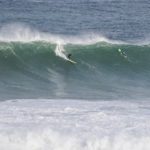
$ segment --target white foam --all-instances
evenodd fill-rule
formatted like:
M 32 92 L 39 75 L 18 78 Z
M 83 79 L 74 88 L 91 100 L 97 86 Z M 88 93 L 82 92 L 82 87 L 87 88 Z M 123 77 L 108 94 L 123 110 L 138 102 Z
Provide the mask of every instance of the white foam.
M 58 43 L 55 49 L 55 53 L 57 57 L 58 56 L 66 60 L 68 60 L 68 59 L 65 54 L 64 55 L 65 49 L 62 47 L 64 46 L 60 44 L 60 43 Z
M 17 100 L 1 102 L 0 105 L 0 149 L 3 150 L 149 150 L 150 148 L 150 101 L 140 101 L 97 101 L 91 102 L 76 100 L 48 100 L 36 99 L 34 100 Z
M 125 42 L 119 41 L 109 40 L 109 39 L 105 37 L 100 34 L 88 33 L 84 33 L 80 35 L 76 36 L 55 35 L 48 33 L 42 32 L 32 28 L 27 25 L 19 23 L 15 23 L 11 24 L 7 24 L 1 27 L 0 30 L 0 41 L 10 42 L 13 41 L 29 42 L 34 41 L 45 41 L 54 43 L 69 44 L 67 43 L 78 44 L 91 44 L 99 42 L 105 42 L 118 44 L 123 43 Z

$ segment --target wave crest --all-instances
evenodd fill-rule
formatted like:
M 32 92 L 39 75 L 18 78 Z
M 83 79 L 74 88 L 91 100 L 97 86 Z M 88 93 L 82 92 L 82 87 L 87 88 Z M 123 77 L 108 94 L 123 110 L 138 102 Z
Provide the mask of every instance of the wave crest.
M 0 30 L 0 41 L 10 42 L 15 41 L 27 42 L 36 41 L 45 41 L 53 43 L 57 43 L 66 44 L 70 43 L 75 44 L 82 44 L 86 45 L 87 44 L 91 44 L 99 42 L 106 42 L 116 44 L 114 43 L 119 44 L 124 43 L 126 42 L 120 41 L 111 40 L 107 38 L 100 34 L 90 33 L 84 33 L 77 36 L 54 35 L 46 32 L 42 32 L 35 29 L 25 24 L 19 23 L 13 23 L 11 24 L 7 24 L 1 27 Z

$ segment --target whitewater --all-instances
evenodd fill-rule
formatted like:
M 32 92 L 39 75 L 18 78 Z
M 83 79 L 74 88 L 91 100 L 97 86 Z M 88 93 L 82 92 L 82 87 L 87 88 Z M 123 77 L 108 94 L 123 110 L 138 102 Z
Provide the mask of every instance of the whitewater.
M 48 149 L 57 150 L 107 150 L 149 150 L 150 144 L 150 124 L 149 115 L 150 103 L 147 101 L 140 101 L 136 102 L 126 101 L 97 101 L 93 102 L 74 100 L 53 100 L 41 99 L 39 100 L 13 100 L 1 103 L 0 108 L 0 146 L 2 150 L 50 150 Z

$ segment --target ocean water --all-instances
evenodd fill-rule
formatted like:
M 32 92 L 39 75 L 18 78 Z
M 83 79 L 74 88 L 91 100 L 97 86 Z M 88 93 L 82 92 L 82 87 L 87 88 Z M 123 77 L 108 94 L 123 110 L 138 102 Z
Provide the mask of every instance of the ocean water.
M 150 150 L 150 91 L 150 31 L 149 27 L 150 21 L 150 1 L 145 0 L 56 0 L 0 0 L 0 104 L 0 150 L 101 150 Z M 68 62 L 67 54 L 71 54 L 71 59 L 75 61 L 75 64 Z

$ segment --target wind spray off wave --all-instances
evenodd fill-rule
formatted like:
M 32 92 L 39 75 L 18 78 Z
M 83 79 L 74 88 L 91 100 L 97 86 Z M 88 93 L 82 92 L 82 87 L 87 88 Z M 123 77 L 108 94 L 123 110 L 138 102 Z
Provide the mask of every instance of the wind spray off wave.
M 20 23 L 11 23 L 13 24 L 9 24 L 3 25 L 0 29 L 0 41 L 5 42 L 19 42 L 17 41 L 24 42 L 41 41 L 45 41 L 47 42 L 61 44 L 61 45 L 70 43 L 75 44 L 81 44 L 85 45 L 89 44 L 93 44 L 97 42 L 104 42 L 120 44 L 125 42 L 117 40 L 111 40 L 107 38 L 100 34 L 90 33 L 85 33 L 74 36 L 70 35 L 64 35 L 56 34 L 52 34 L 48 32 L 44 32 L 37 30 L 34 28 L 30 26 Z

